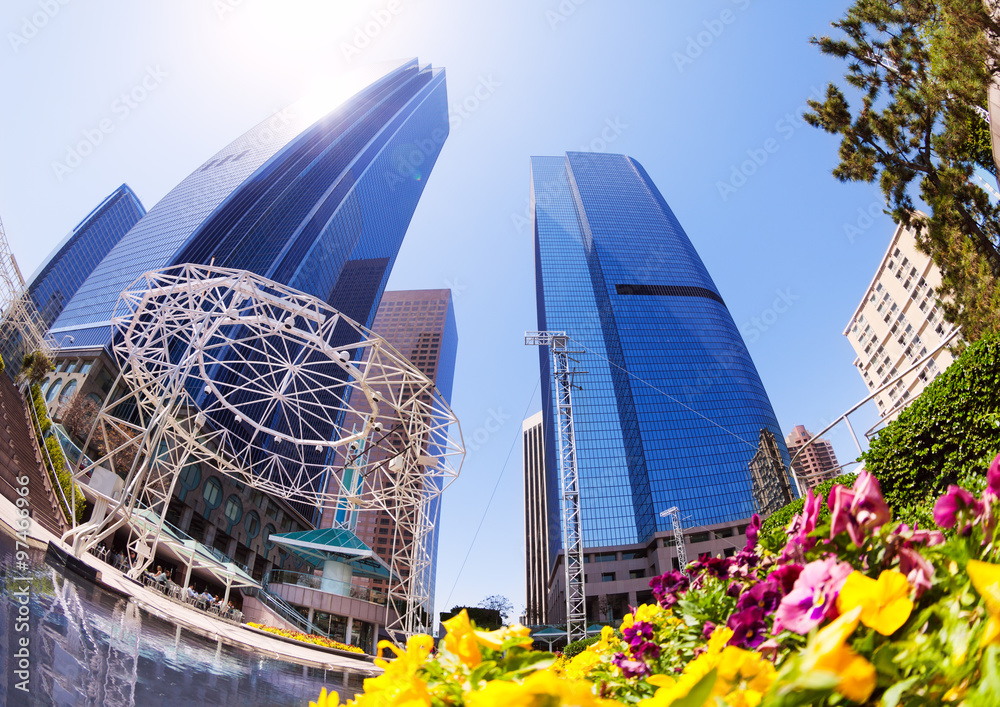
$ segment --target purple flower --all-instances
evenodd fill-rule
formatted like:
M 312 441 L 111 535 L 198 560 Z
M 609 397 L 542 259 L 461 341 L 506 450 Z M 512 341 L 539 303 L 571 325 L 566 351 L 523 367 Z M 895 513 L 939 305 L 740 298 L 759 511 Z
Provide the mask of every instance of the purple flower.
M 953 528 L 956 524 L 958 514 L 971 511 L 973 516 L 980 516 L 983 512 L 983 506 L 969 491 L 954 485 L 950 485 L 946 493 L 937 500 L 933 510 L 934 520 L 940 526 L 946 528 Z
M 769 580 L 757 584 L 748 591 L 744 592 L 740 597 L 736 607 L 737 611 L 742 611 L 754 607 L 761 609 L 767 616 L 775 611 L 780 603 L 782 595 L 776 582 Z
M 795 563 L 782 564 L 774 570 L 768 577 L 775 581 L 781 589 L 783 594 L 787 594 L 791 591 L 803 568 L 801 564 Z
M 933 565 L 916 550 L 905 546 L 899 550 L 900 570 L 907 578 L 910 584 L 914 588 L 916 597 L 919 598 L 926 590 L 931 588 L 934 572 Z
M 752 607 L 733 614 L 727 623 L 728 627 L 733 630 L 733 635 L 729 640 L 728 645 L 744 648 L 752 648 L 761 644 L 765 639 L 767 632 L 767 626 L 764 620 L 764 612 L 758 607 Z
M 747 527 L 745 532 L 746 542 L 746 549 L 751 550 L 755 547 L 758 538 L 761 525 L 761 521 L 758 514 L 753 514 L 750 524 Z
M 679 571 L 671 571 L 650 580 L 649 585 L 652 589 L 654 595 L 660 605 L 664 608 L 669 608 L 678 602 L 678 596 L 689 588 L 690 584 L 690 580 L 686 575 Z
M 708 640 L 716 629 L 716 625 L 710 621 L 706 621 L 703 627 L 702 633 L 702 637 L 706 640 Z
M 828 499 L 828 505 L 831 511 L 831 539 L 846 530 L 855 545 L 860 547 L 864 541 L 863 531 L 876 529 L 891 519 L 891 512 L 884 500 L 878 482 L 875 477 L 866 471 L 861 471 L 851 489 L 841 486 L 834 486 Z
M 794 516 L 787 530 L 789 540 L 781 555 L 781 561 L 796 560 L 803 560 L 804 553 L 814 547 L 817 540 L 808 536 L 815 530 L 823 500 L 814 494 L 812 489 L 808 489 L 807 495 L 802 514 Z
M 696 576 L 703 571 L 709 575 L 721 579 L 725 579 L 729 573 L 729 568 L 732 563 L 731 558 L 727 558 L 716 556 L 711 556 L 707 553 L 703 553 L 696 562 L 691 564 L 690 569 L 692 575 Z
M 785 629 L 804 635 L 828 618 L 832 618 L 836 614 L 835 601 L 844 582 L 854 569 L 847 563 L 841 563 L 833 556 L 826 559 L 814 561 L 804 567 L 795 582 L 792 591 L 783 598 L 775 614 L 773 630 L 776 635 Z
M 626 657 L 624 653 L 618 653 L 612 658 L 612 663 L 621 669 L 626 678 L 643 677 L 651 673 L 647 664 L 641 660 L 633 660 Z
M 998 454 L 989 467 L 987 474 L 987 487 L 984 493 L 991 496 L 995 499 L 1000 497 L 1000 454 Z
M 624 629 L 623 634 L 625 641 L 629 644 L 632 655 L 637 658 L 643 658 L 648 655 L 653 658 L 658 658 L 660 654 L 660 647 L 653 640 L 655 633 L 653 625 L 649 622 L 640 621 L 635 623 L 631 627 Z

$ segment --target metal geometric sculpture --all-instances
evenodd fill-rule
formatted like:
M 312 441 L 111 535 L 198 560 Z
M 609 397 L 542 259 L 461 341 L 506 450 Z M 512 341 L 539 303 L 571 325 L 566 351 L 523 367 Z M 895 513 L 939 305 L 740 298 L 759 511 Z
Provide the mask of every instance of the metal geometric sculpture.
M 9 245 L 2 223 L 0 221 L 0 350 L 11 375 L 19 369 L 24 356 L 37 350 L 49 355 L 52 348 L 52 342 L 46 339 L 46 328 L 27 289 L 25 282 Z
M 130 545 L 138 559 L 129 574 L 136 577 L 152 561 L 164 516 L 181 468 L 202 461 L 246 484 L 289 501 L 320 507 L 388 510 L 403 541 L 388 561 L 393 574 L 385 628 L 398 637 L 428 630 L 431 566 L 431 510 L 434 500 L 457 477 L 464 454 L 458 421 L 430 379 L 377 335 L 315 298 L 248 272 L 194 265 L 184 265 L 145 274 L 122 294 L 115 311 L 115 351 L 121 371 L 83 449 L 95 442 L 105 454 L 74 473 L 81 480 L 99 467 L 110 467 L 126 480 L 120 498 L 105 518 L 95 518 L 65 534 L 79 556 L 139 514 L 159 519 L 154 528 L 138 523 Z M 359 493 L 358 478 L 364 479 L 364 493 Z

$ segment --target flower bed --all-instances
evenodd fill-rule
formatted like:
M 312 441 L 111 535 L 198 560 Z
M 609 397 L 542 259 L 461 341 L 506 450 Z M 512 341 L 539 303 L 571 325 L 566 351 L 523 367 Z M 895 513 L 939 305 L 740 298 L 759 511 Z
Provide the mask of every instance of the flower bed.
M 996 707 L 1000 702 L 1000 535 L 1000 455 L 989 468 L 986 490 L 978 497 L 953 485 L 936 503 L 933 514 L 939 529 L 918 529 L 893 521 L 875 477 L 862 471 L 852 487 L 834 486 L 827 497 L 828 518 L 819 517 L 824 500 L 809 493 L 801 513 L 790 521 L 784 547 L 773 553 L 757 546 L 759 519 L 747 529 L 747 546 L 732 558 L 704 557 L 688 566 L 688 575 L 673 571 L 650 581 L 658 603 L 639 607 L 625 617 L 620 638 L 606 626 L 598 642 L 570 659 L 532 650 L 528 629 L 517 625 L 493 631 L 478 631 L 464 612 L 445 622 L 448 632 L 435 655 L 430 636 L 414 636 L 403 651 L 383 642 L 378 647 L 396 653 L 395 661 L 375 660 L 385 673 L 365 681 L 365 692 L 349 705 L 581 706 L 700 707 L 843 705 Z M 323 693 L 319 707 L 338 705 L 337 695 Z
M 280 629 L 248 621 L 247 625 L 256 629 L 287 638 L 303 642 L 354 653 L 365 654 L 362 649 L 352 645 L 342 643 L 325 637 L 312 634 L 306 634 L 298 631 L 286 629 Z

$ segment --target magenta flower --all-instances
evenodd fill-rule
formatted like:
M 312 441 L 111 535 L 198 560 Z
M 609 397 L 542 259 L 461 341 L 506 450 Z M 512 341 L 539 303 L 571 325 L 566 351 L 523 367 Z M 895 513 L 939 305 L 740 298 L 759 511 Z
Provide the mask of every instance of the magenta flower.
M 690 584 L 689 578 L 680 571 L 671 571 L 651 579 L 649 584 L 658 603 L 664 608 L 669 608 L 678 602 L 678 596 L 689 588 Z
M 781 555 L 781 562 L 804 559 L 804 553 L 815 546 L 817 539 L 808 536 L 815 530 L 823 500 L 817 496 L 809 488 L 802 513 L 793 517 L 787 530 L 789 540 Z
M 732 559 L 716 556 L 710 556 L 707 552 L 700 555 L 698 560 L 690 565 L 690 571 L 692 576 L 697 576 L 704 571 L 710 576 L 720 579 L 728 578 L 729 568 L 732 564 Z
M 827 501 L 831 512 L 831 539 L 846 530 L 854 544 L 860 547 L 864 539 L 863 532 L 876 529 L 891 519 L 891 512 L 884 500 L 878 482 L 875 477 L 866 471 L 861 471 L 851 489 L 841 486 L 834 486 Z
M 758 514 L 753 514 L 750 524 L 747 527 L 745 532 L 746 542 L 745 546 L 747 550 L 752 550 L 756 545 L 761 525 L 761 521 Z
M 752 607 L 733 614 L 727 622 L 727 626 L 733 630 L 733 636 L 729 639 L 728 645 L 744 648 L 752 648 L 758 646 L 765 640 L 767 632 L 767 626 L 764 620 L 764 612 L 758 607 Z
M 757 584 L 740 596 L 736 609 L 740 611 L 754 607 L 760 608 L 764 613 L 768 615 L 774 612 L 780 604 L 782 595 L 776 583 L 769 580 Z
M 913 588 L 918 599 L 926 590 L 931 588 L 934 572 L 932 564 L 917 551 L 908 547 L 904 547 L 899 550 L 900 570 L 905 576 Z
M 974 517 L 980 516 L 984 509 L 982 504 L 968 491 L 955 485 L 950 485 L 946 493 L 937 500 L 933 510 L 934 520 L 940 526 L 946 528 L 953 528 L 956 524 L 958 515 L 970 511 Z M 971 525 L 967 524 L 963 533 L 970 529 Z
M 1000 454 L 998 454 L 989 467 L 987 474 L 987 486 L 984 495 L 990 495 L 995 499 L 1000 498 Z
M 832 618 L 836 614 L 835 601 L 844 582 L 853 570 L 850 564 L 840 562 L 832 556 L 826 559 L 814 561 L 804 567 L 796 580 L 792 591 L 783 598 L 775 614 L 773 631 L 777 634 L 786 629 L 799 634 L 804 635 L 828 618 Z
M 789 563 L 778 566 L 769 576 L 770 579 L 774 580 L 781 589 L 782 593 L 786 594 L 791 591 L 803 568 L 801 564 L 795 563 Z
M 637 658 L 641 659 L 647 656 L 654 658 L 658 658 L 660 654 L 660 648 L 653 640 L 655 635 L 654 626 L 649 622 L 641 621 L 635 623 L 630 627 L 623 630 L 623 635 L 624 639 L 629 645 L 632 655 Z
M 625 678 L 643 677 L 651 673 L 648 666 L 644 661 L 630 659 L 623 653 L 618 653 L 612 658 L 612 663 L 621 669 Z

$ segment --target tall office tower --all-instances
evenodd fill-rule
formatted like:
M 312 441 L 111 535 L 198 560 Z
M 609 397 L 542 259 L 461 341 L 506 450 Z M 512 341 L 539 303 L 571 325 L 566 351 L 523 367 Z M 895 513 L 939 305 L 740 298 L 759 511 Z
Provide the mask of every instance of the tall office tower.
M 800 492 L 804 493 L 810 488 L 824 481 L 834 478 L 840 474 L 840 468 L 832 444 L 826 439 L 817 439 L 810 444 L 795 462 L 792 467 L 800 483 Z M 794 457 L 799 450 L 807 443 L 813 439 L 813 435 L 802 425 L 796 425 L 785 439 L 790 457 Z
M 528 625 L 538 625 L 547 623 L 547 583 L 549 566 L 548 515 L 549 506 L 546 490 L 543 423 L 543 416 L 541 411 L 522 422 L 522 458 L 524 479 L 526 583 L 526 621 Z
M 449 130 L 444 70 L 431 68 L 412 60 L 369 67 L 333 80 L 323 94 L 299 101 L 253 128 L 210 158 L 163 198 L 109 253 L 68 303 L 52 328 L 53 335 L 73 335 L 75 347 L 104 346 L 109 342 L 112 311 L 121 291 L 146 271 L 189 262 L 249 270 L 322 299 L 361 324 L 370 324 L 411 216 Z
M 123 184 L 105 199 L 68 234 L 32 276 L 29 282 L 29 292 L 46 327 L 50 326 L 62 311 L 66 304 L 109 252 L 147 212 L 128 184 Z
M 531 158 L 531 198 L 534 234 L 538 328 L 568 333 L 579 371 L 572 390 L 584 549 L 640 543 L 671 526 L 661 512 L 676 505 L 686 528 L 747 519 L 762 505 L 754 491 L 749 464 L 758 450 L 761 432 L 766 429 L 775 437 L 780 457 L 774 467 L 790 485 L 787 454 L 770 401 L 732 317 L 694 247 L 642 166 L 625 155 L 571 152 L 562 157 Z M 540 349 L 545 459 L 557 459 L 555 392 L 549 350 Z M 547 468 L 548 498 L 559 498 L 558 469 Z M 562 535 L 555 523 L 549 530 L 552 563 L 556 563 Z
M 458 336 L 453 303 L 450 289 L 429 290 L 387 291 L 382 297 L 372 329 L 421 370 L 435 385 L 450 405 L 457 354 Z M 404 539 L 390 514 L 384 511 L 359 513 L 355 534 L 381 558 L 388 558 Z M 436 575 L 440 499 L 439 495 L 430 510 L 434 528 L 428 543 L 431 559 L 430 606 L 432 610 Z M 333 509 L 325 509 L 320 525 L 325 528 L 337 526 L 342 520 Z M 375 589 L 389 589 L 385 579 L 356 580 L 359 585 L 367 584 Z M 362 425 L 363 421 L 349 416 L 344 425 L 346 429 Z M 369 464 L 376 460 L 369 458 Z
M 51 325 L 68 301 L 105 256 L 146 212 L 140 201 L 127 184 L 123 184 L 105 199 L 65 237 L 29 279 L 27 289 L 31 302 L 38 313 L 38 322 L 43 332 Z M 23 353 L 18 334 L 13 330 L 1 330 L 0 335 L 0 352 L 7 364 L 8 373 L 12 375 L 19 371 Z M 56 343 L 69 343 L 69 337 L 64 334 Z
M 917 250 L 914 231 L 898 225 L 870 284 L 844 332 L 857 354 L 854 364 L 869 390 L 873 392 L 918 362 L 954 332 L 954 326 L 944 320 L 935 292 L 942 282 L 940 272 L 929 256 Z M 945 347 L 919 368 L 875 397 L 882 421 L 889 421 L 922 392 L 926 385 L 951 364 L 955 357 Z

